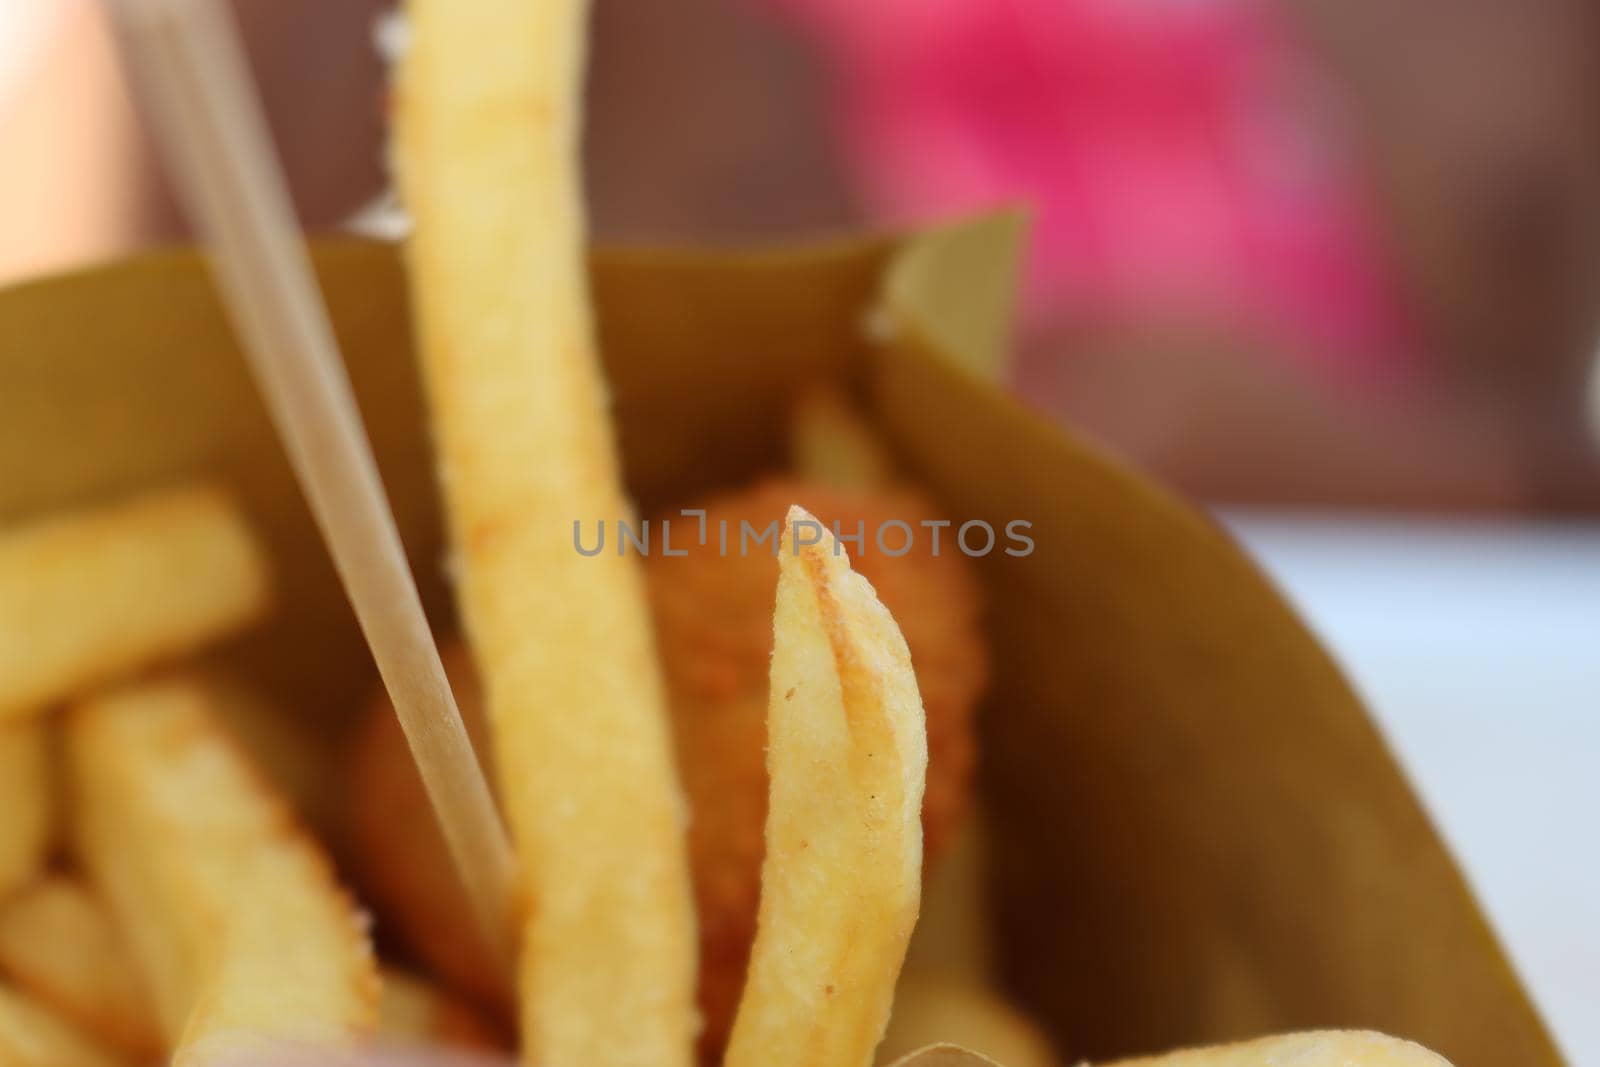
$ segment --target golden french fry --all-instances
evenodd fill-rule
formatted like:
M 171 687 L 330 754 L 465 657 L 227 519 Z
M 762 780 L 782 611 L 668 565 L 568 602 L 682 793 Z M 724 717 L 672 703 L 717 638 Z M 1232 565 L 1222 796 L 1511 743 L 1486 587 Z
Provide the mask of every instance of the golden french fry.
M 650 555 L 645 566 L 670 699 L 678 765 L 692 811 L 688 848 L 699 907 L 701 1062 L 720 1062 L 744 983 L 758 912 L 767 792 L 766 731 L 772 619 L 779 565 L 770 543 L 748 554 L 720 553 L 713 538 L 703 547 L 690 540 L 686 557 Z M 932 554 L 924 538 L 916 550 L 894 557 L 872 549 L 851 559 L 899 622 L 916 669 L 928 730 L 928 769 L 923 804 L 925 890 L 922 915 L 907 958 L 908 970 L 919 963 L 982 971 L 989 916 L 981 898 L 979 857 L 958 839 L 967 825 L 975 750 L 975 711 L 988 674 L 976 582 L 959 553 Z M 351 753 L 350 823 L 365 897 L 442 980 L 487 1004 L 510 1006 L 510 996 L 477 933 L 392 707 L 382 693 Z M 914 492 L 830 490 L 792 480 L 774 479 L 700 501 L 711 529 L 777 526 L 795 501 L 841 531 L 938 516 L 931 502 Z M 487 730 L 476 672 L 463 645 L 452 643 L 443 647 L 444 663 L 470 734 L 481 743 Z
M 13 990 L 0 985 L 0 1063 L 7 1067 L 123 1067 L 121 1061 L 39 1005 Z
M 924 714 L 905 641 L 866 580 L 852 572 L 843 551 L 821 523 L 796 506 L 790 510 L 781 544 L 768 715 L 769 808 L 757 938 L 725 1062 L 731 1067 L 828 1064 L 832 1067 L 866 1067 L 886 1029 L 895 985 L 919 908 L 922 855 L 921 809 L 928 752 Z
M 421 350 L 459 574 L 461 611 L 485 689 L 501 791 L 531 898 L 519 967 L 523 1053 L 529 1062 L 617 1067 L 688 1067 L 693 1056 L 696 941 L 685 842 L 685 807 L 677 782 L 664 695 L 638 559 L 608 551 L 589 558 L 575 549 L 574 522 L 610 528 L 628 515 L 590 320 L 578 156 L 586 1 L 409 0 L 410 34 L 397 85 L 397 174 L 415 228 L 407 250 Z
M 757 923 L 767 806 L 766 728 L 773 613 L 780 565 L 770 542 L 751 551 L 721 550 L 713 533 L 699 546 L 691 535 L 683 557 L 652 553 L 645 566 L 669 692 L 680 772 L 693 813 L 688 847 L 699 907 L 703 1060 L 720 1061 L 741 995 Z M 981 604 L 975 578 L 958 552 L 933 553 L 926 538 L 901 556 L 877 550 L 871 533 L 889 522 L 915 523 L 940 516 L 931 501 L 912 490 L 837 490 L 782 477 L 699 501 L 706 530 L 773 529 L 774 537 L 789 507 L 797 502 L 839 533 L 861 532 L 850 558 L 856 571 L 872 583 L 886 608 L 896 617 L 916 668 L 928 736 L 928 766 L 922 807 L 924 871 L 934 878 L 923 906 L 937 906 L 951 860 L 944 852 L 967 818 L 975 757 L 975 713 L 987 680 L 988 658 L 980 626 Z M 931 933 L 923 922 L 913 943 Z
M 363 921 L 334 881 L 327 860 L 219 725 L 202 682 L 179 678 L 131 686 L 82 702 L 67 715 L 66 746 L 78 852 L 123 930 L 149 987 L 176 1067 L 186 1067 L 278 1039 L 309 1048 L 343 1048 L 375 1028 L 379 980 Z
M 904 974 L 896 991 L 889 1028 L 878 1051 L 878 1063 L 889 1064 L 914 1051 L 938 1043 L 955 1043 L 1008 1067 L 1054 1067 L 1058 1062 L 1049 1042 L 1036 1025 L 1001 996 L 972 978 L 928 973 Z
M 1416 1044 L 1375 1033 L 1359 1031 L 1318 1031 L 1262 1039 L 1221 1047 L 1181 1051 L 1162 1056 L 1121 1061 L 1111 1067 L 1276 1067 L 1281 1064 L 1296 1067 L 1451 1067 L 1444 1058 Z
M 129 946 L 103 901 L 79 879 L 55 874 L 35 882 L 0 907 L 0 970 L 18 987 L 65 1020 L 133 1062 L 153 1062 L 164 1045 L 150 998 L 131 956 Z
M 271 785 L 290 801 L 297 814 L 316 832 L 332 837 L 342 817 L 341 775 L 335 766 L 335 746 L 262 692 L 224 671 L 206 671 L 203 680 L 220 723 L 238 743 L 251 763 L 262 771 Z
M 473 1008 L 459 998 L 422 977 L 386 966 L 383 970 L 378 1029 L 381 1042 L 392 1047 L 443 1047 L 494 1050 L 502 1044 L 494 1030 Z
M 790 436 L 790 459 L 794 472 L 799 478 L 835 488 L 850 489 L 873 489 L 889 485 L 894 479 L 894 462 L 882 440 L 866 421 L 859 410 L 839 389 L 819 386 L 803 394 L 796 403 L 791 415 Z
M 44 863 L 54 829 L 56 796 L 45 724 L 41 721 L 5 721 L 0 718 L 0 900 L 33 878 Z
M 266 609 L 268 594 L 266 560 L 243 518 L 225 494 L 207 487 L 152 492 L 114 505 L 40 519 L 0 532 L 0 719 L 28 713 L 123 673 L 189 650 L 251 622 Z

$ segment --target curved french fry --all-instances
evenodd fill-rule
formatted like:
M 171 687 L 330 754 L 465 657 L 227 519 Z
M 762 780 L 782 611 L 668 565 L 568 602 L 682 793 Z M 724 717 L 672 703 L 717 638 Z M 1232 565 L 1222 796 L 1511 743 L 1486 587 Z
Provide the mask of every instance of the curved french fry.
M 43 518 L 0 532 L 0 719 L 26 714 L 123 673 L 189 650 L 257 619 L 269 604 L 266 558 L 237 508 L 222 491 L 202 487 L 156 491 L 107 506 Z
M 882 1036 L 920 900 L 922 853 L 921 811 L 927 753 L 924 715 L 907 648 L 894 621 L 821 523 L 798 507 L 790 509 L 781 545 L 768 718 L 769 807 L 758 932 L 726 1059 L 727 1067 L 867 1067 Z
M 122 1067 L 122 1062 L 40 1006 L 10 989 L 0 987 L 0 1063 L 8 1067 Z
M 125 939 L 105 904 L 82 880 L 56 874 L 33 883 L 0 907 L 0 972 L 56 1014 L 134 1062 L 153 1062 L 164 1046 L 147 992 Z
M 1221 1047 L 1182 1051 L 1162 1056 L 1122 1061 L 1109 1067 L 1271 1067 L 1282 1064 L 1298 1067 L 1451 1067 L 1444 1058 L 1416 1044 L 1376 1033 L 1360 1031 L 1318 1031 L 1269 1038 Z
M 33 877 L 43 865 L 53 829 L 56 804 L 49 757 L 45 724 L 40 721 L 5 721 L 0 716 L 0 898 L 11 894 Z
M 362 921 L 333 879 L 326 859 L 219 726 L 202 683 L 178 679 L 133 686 L 86 701 L 69 712 L 66 736 L 78 851 L 123 928 L 149 986 L 177 1067 L 186 1067 L 277 1040 L 312 1048 L 345 1048 L 375 1028 L 379 979 Z
M 591 326 L 578 157 L 586 0 L 408 0 L 410 35 L 397 86 L 397 176 L 415 229 L 407 247 L 421 351 L 460 578 L 458 592 L 466 631 L 483 677 L 500 790 L 531 898 L 519 966 L 523 1054 L 529 1063 L 594 1067 L 688 1067 L 693 1058 L 696 937 L 686 849 L 686 807 L 678 786 L 665 698 L 637 555 L 580 555 L 574 544 L 574 522 L 614 524 L 628 515 Z
M 862 490 L 880 488 L 894 481 L 894 463 L 885 445 L 854 404 L 836 387 L 818 386 L 801 395 L 792 410 L 789 437 L 791 466 L 798 477 L 831 487 Z

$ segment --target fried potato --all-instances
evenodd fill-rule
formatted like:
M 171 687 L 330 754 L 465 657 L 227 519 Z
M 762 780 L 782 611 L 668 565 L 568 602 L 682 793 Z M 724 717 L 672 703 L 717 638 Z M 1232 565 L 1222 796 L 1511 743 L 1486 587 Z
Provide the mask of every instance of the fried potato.
M 118 675 L 187 651 L 255 620 L 267 609 L 268 589 L 265 558 L 241 515 L 225 494 L 210 487 L 156 491 L 113 505 L 33 521 L 0 532 L 0 720 L 34 711 Z
M 737 1004 L 756 927 L 768 782 L 765 759 L 768 674 L 778 564 L 769 546 L 721 557 L 714 535 L 706 547 L 689 542 L 686 557 L 651 556 L 646 562 L 650 595 L 667 674 L 679 765 L 691 801 L 690 849 L 701 939 L 700 1009 L 706 1022 L 700 1050 L 708 1063 L 720 1058 Z M 934 555 L 926 538 L 903 558 L 872 552 L 856 557 L 856 569 L 871 581 L 901 626 L 917 672 L 928 724 L 929 764 L 923 812 L 931 906 L 947 895 L 975 913 L 918 934 L 918 941 L 949 941 L 958 926 L 962 949 L 981 940 L 973 862 L 939 857 L 953 846 L 969 806 L 974 749 L 973 713 L 988 676 L 976 584 L 960 554 Z M 415 952 L 453 986 L 490 1008 L 508 1002 L 504 983 L 473 924 L 386 695 L 380 691 L 352 754 L 352 827 L 364 891 Z M 842 492 L 790 480 L 776 480 L 705 501 L 710 530 L 729 521 L 736 540 L 740 523 L 779 523 L 794 499 L 846 530 L 895 518 L 914 523 L 935 517 L 931 505 L 916 492 Z M 484 752 L 482 694 L 470 656 L 457 644 L 443 650 L 446 668 L 473 741 Z M 957 950 L 947 945 L 923 945 L 923 954 L 943 963 Z M 957 882 L 953 894 L 939 886 Z
M 284 708 L 257 689 L 227 672 L 207 670 L 201 677 L 220 723 L 238 743 L 253 766 L 259 768 L 274 788 L 289 800 L 296 813 L 325 840 L 335 837 L 342 821 L 344 800 L 337 786 L 342 770 L 334 766 L 335 748 L 300 719 L 292 718 Z
M 928 870 L 937 874 L 937 865 L 968 815 L 975 755 L 974 712 L 988 678 L 988 658 L 980 623 L 980 596 L 966 559 L 946 545 L 936 556 L 930 538 L 922 535 L 902 557 L 879 551 L 872 533 L 889 520 L 917 525 L 938 515 L 923 495 L 907 490 L 867 492 L 831 489 L 789 479 L 776 479 L 704 501 L 707 544 L 677 537 L 681 520 L 673 522 L 674 543 L 688 552 L 683 557 L 652 554 L 646 561 L 649 589 L 667 676 L 680 766 L 691 804 L 690 848 L 701 927 L 701 1007 L 707 1023 L 701 1050 L 713 1061 L 726 1043 L 755 933 L 767 808 L 766 724 L 773 612 L 779 567 L 769 545 L 740 550 L 739 539 L 745 523 L 757 531 L 782 524 L 788 506 L 796 501 L 844 534 L 867 530 L 865 549 L 847 543 L 851 562 L 898 621 L 911 654 L 926 715 L 929 760 L 922 816 Z M 723 523 L 729 531 L 726 554 L 720 548 Z
M 0 985 L 0 1063 L 7 1067 L 122 1067 L 123 1062 L 53 1015 L 43 1007 L 14 991 Z
M 1448 1061 L 1416 1044 L 1374 1033 L 1357 1031 L 1320 1031 L 1274 1037 L 1221 1047 L 1183 1051 L 1163 1056 L 1121 1061 L 1113 1067 L 1276 1067 L 1281 1064 L 1296 1067 L 1450 1067 Z
M 44 863 L 54 830 L 56 809 L 56 791 L 45 724 L 40 721 L 0 721 L 0 901 L 34 877 Z
M 282 1040 L 310 1047 L 345 1047 L 375 1028 L 379 984 L 363 921 L 333 880 L 327 860 L 220 727 L 202 682 L 179 678 L 131 686 L 83 702 L 68 712 L 66 746 L 78 853 L 123 929 L 149 987 L 176 1067 Z
M 896 991 L 889 1028 L 878 1051 L 878 1062 L 885 1065 L 921 1048 L 938 1043 L 954 1043 L 981 1054 L 1006 1067 L 1054 1067 L 1058 1063 L 1049 1041 L 1034 1023 L 995 992 L 970 978 L 948 975 L 906 973 Z
M 503 1048 L 504 1044 L 493 1027 L 463 1001 L 420 976 L 387 967 L 382 972 L 382 990 L 379 1013 L 379 1034 L 381 1043 L 392 1048 L 431 1047 L 463 1048 L 488 1051 Z
M 531 895 L 519 966 L 524 1055 L 529 1062 L 604 1067 L 683 1067 L 691 1061 L 694 1035 L 695 943 L 683 800 L 676 779 L 665 700 L 638 560 L 608 553 L 586 558 L 574 547 L 573 522 L 613 524 L 628 515 L 591 323 L 578 151 L 587 3 L 582 0 L 409 0 L 410 39 L 397 81 L 397 176 L 414 228 L 407 251 L 423 366 L 460 582 L 457 589 L 466 630 L 484 681 L 502 799 Z
M 54 874 L 35 882 L 0 908 L 0 973 L 63 1019 L 133 1062 L 153 1062 L 164 1046 L 148 992 L 133 961 L 130 948 L 103 901 L 80 879 Z
M 866 1067 L 886 1029 L 894 990 L 919 906 L 923 854 L 921 817 L 927 750 L 924 716 L 907 645 L 893 619 L 820 523 L 798 506 L 790 509 L 781 547 L 769 699 L 768 746 L 770 796 L 758 931 L 726 1058 L 729 1067 L 781 1067 L 785 1064 Z
M 839 389 L 820 386 L 803 393 L 790 415 L 790 466 L 800 478 L 836 488 L 865 490 L 885 486 L 894 479 L 894 463 L 885 445 L 848 398 Z

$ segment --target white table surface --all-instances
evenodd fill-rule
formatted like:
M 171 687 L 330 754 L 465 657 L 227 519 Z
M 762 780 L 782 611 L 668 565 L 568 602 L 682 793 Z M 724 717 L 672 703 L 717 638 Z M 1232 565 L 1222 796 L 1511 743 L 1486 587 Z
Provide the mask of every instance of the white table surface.
M 1223 515 L 1340 658 L 1367 699 L 1472 882 L 1574 1065 L 1600 1064 L 1600 670 L 1600 524 L 1532 524 L 1310 516 L 1232 510 Z

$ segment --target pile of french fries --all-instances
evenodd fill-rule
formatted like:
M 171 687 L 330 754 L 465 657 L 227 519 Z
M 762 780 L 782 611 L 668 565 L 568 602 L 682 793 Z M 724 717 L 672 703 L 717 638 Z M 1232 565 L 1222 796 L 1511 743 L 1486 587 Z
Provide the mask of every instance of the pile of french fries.
M 160 492 L 20 524 L 0 533 L 0 631 L 14 660 L 50 666 L 0 677 L 5 706 L 0 803 L 0 1064 L 69 1066 L 217 1063 L 288 1046 L 314 1053 L 361 1048 L 379 1039 L 420 1046 L 503 1047 L 504 1037 L 474 1006 L 434 982 L 377 963 L 362 916 L 284 787 L 283 746 L 233 724 L 270 714 L 227 682 L 183 664 L 192 654 L 257 622 L 271 607 L 269 565 L 244 516 L 224 492 L 202 487 Z M 921 953 L 931 961 L 899 978 L 922 895 L 922 791 L 928 746 L 915 675 L 898 626 L 828 535 L 802 545 L 794 530 L 811 516 L 794 508 L 779 552 L 768 712 L 769 809 L 759 931 L 725 1063 L 863 1064 L 949 1039 L 993 1055 L 1009 1067 L 1048 1067 L 1055 1059 L 1040 1031 L 981 980 L 981 951 L 950 945 L 980 939 L 980 911 L 966 890 L 935 908 Z M 1366 1035 L 1306 1035 L 1170 1060 L 1176 1065 L 1330 1064 L 1419 1065 L 1442 1062 L 1414 1047 Z M 605 1052 L 601 1063 L 689 1061 L 695 1023 L 688 986 L 676 1003 L 678 1044 Z M 569 960 L 563 1000 L 593 994 L 592 964 L 610 979 L 635 973 L 632 958 Z M 959 848 L 939 881 L 972 881 L 976 859 Z M 525 985 L 520 994 L 524 1050 L 544 1017 L 527 1011 L 539 999 Z M 129 632 L 74 619 L 114 612 Z M 670 946 L 675 916 L 650 936 Z M 579 833 L 591 815 L 579 809 L 568 816 Z M 660 920 L 630 914 L 630 930 Z
M 360 915 L 334 882 L 328 858 L 247 758 L 225 725 L 216 693 L 200 676 L 162 668 L 257 621 L 270 608 L 269 564 L 241 512 L 221 490 L 199 487 L 165 491 L 22 524 L 0 537 L 0 645 L 9 667 L 0 692 L 7 742 L 0 839 L 8 864 L 0 902 L 0 966 L 10 983 L 12 1044 L 27 1050 L 29 1033 L 53 1050 L 38 1063 L 143 1063 L 168 1050 L 174 1063 L 198 1063 L 269 1035 L 332 1045 L 355 1040 L 372 1025 L 380 986 Z
M 356 1048 L 378 1031 L 420 1042 L 492 1045 L 493 1029 L 423 979 L 380 972 L 360 910 L 336 881 L 329 856 L 229 727 L 228 689 L 178 661 L 260 619 L 270 606 L 268 563 L 237 507 L 221 491 L 201 488 L 163 492 L 20 525 L 0 535 L 0 578 L 8 652 L 51 664 L 48 684 L 22 673 L 8 677 L 1 839 L 8 860 L 0 900 L 0 973 L 6 975 L 0 1041 L 26 1064 L 207 1063 L 285 1044 L 311 1051 Z M 781 554 L 771 715 L 773 788 L 767 868 L 762 927 L 730 1062 L 765 1062 L 774 1056 L 868 1062 L 888 1017 L 888 1003 L 917 911 L 921 882 L 922 710 L 904 641 L 868 585 L 825 543 Z M 652 971 L 632 954 L 692 933 L 692 921 L 632 913 L 619 917 L 647 946 L 610 957 L 580 953 L 563 970 L 559 1000 L 599 995 L 595 972 L 613 981 Z M 629 1063 L 693 1057 L 692 961 L 680 1004 L 666 1003 L 677 1045 L 647 1045 L 627 1019 L 621 1035 L 560 1019 L 552 1029 L 639 1048 L 599 1062 Z M 556 941 L 618 918 L 600 911 L 564 920 Z M 133 632 L 70 623 L 77 615 L 117 611 Z M 164 565 L 160 550 L 178 549 L 197 566 Z M 570 832 L 587 831 L 593 812 L 570 813 Z M 677 822 L 656 830 L 670 849 L 683 833 Z M 585 847 L 599 854 L 623 850 L 587 835 Z M 863 931 L 854 906 L 868 907 L 875 921 Z
M 411 0 L 411 41 L 398 81 L 397 168 L 416 229 L 409 249 L 414 299 L 467 641 L 479 672 L 500 801 L 514 838 L 526 900 L 509 940 L 517 946 L 510 989 L 521 1061 L 541 1067 L 687 1067 L 698 1060 L 697 941 L 684 801 L 659 650 L 638 558 L 572 552 L 571 519 L 628 515 L 590 322 L 577 148 L 586 4 L 578 0 Z M 223 488 L 191 485 L 31 518 L 0 531 L 0 1067 L 119 1067 L 313 1063 L 389 1043 L 496 1049 L 509 1043 L 492 1016 L 433 978 L 379 962 L 365 916 L 311 825 L 329 822 L 327 784 L 342 774 L 253 693 L 194 666 L 208 645 L 242 636 L 272 609 L 271 564 L 242 510 Z M 936 962 L 903 970 L 922 903 L 929 729 L 908 644 L 893 616 L 819 521 L 794 506 L 778 543 L 765 714 L 766 786 L 758 920 L 722 1061 L 732 1067 L 869 1067 L 880 1057 L 908 1064 L 1004 1062 L 1008 1067 L 1051 1067 L 1056 1057 L 1043 1032 L 986 981 L 974 894 L 954 892 L 913 955 Z M 1175 1067 L 1438 1067 L 1443 1061 L 1412 1045 L 1372 1035 L 1327 1032 L 1129 1063 Z M 801 416 L 796 449 L 827 481 L 868 488 L 889 478 L 887 451 L 835 404 Z M 970 855 L 940 877 L 973 882 Z

